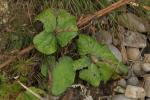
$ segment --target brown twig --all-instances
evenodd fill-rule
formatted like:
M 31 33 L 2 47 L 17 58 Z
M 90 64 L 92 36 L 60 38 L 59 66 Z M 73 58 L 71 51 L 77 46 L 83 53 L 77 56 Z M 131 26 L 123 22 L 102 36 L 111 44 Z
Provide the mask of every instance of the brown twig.
M 0 64 L 0 69 L 4 68 L 4 67 L 9 65 L 10 64 L 14 61 L 15 61 L 17 57 L 19 57 L 32 50 L 34 47 L 35 46 L 31 45 L 29 46 L 26 48 L 25 48 L 18 53 L 17 55 L 10 58 L 4 62 L 5 63 Z
M 81 27 L 86 24 L 94 18 L 96 17 L 100 17 L 112 11 L 113 10 L 118 8 L 134 0 L 118 0 L 120 1 L 116 2 L 109 6 L 103 9 L 98 11 L 99 12 L 96 12 L 92 15 L 90 15 L 84 18 L 80 19 L 77 23 L 78 27 Z

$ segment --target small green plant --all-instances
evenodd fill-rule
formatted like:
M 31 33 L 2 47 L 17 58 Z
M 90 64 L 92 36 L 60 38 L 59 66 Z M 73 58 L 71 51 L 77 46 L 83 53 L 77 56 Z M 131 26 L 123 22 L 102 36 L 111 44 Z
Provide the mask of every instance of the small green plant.
M 60 58 L 53 69 L 52 74 L 52 91 L 53 95 L 59 95 L 61 94 L 69 87 L 74 83 L 75 76 L 77 69 L 79 72 L 79 76 L 81 79 L 86 81 L 91 84 L 91 85 L 96 87 L 99 86 L 100 82 L 103 81 L 106 83 L 109 79 L 113 78 L 117 75 L 123 74 L 127 74 L 128 71 L 126 66 L 119 62 L 111 52 L 106 45 L 100 44 L 93 38 L 87 35 L 80 34 L 77 32 L 78 30 L 75 16 L 70 15 L 67 11 L 60 9 L 61 10 L 46 9 L 36 17 L 36 21 L 37 20 L 41 21 L 44 25 L 44 30 L 40 33 L 34 37 L 33 42 L 37 50 L 44 54 L 49 55 L 54 54 L 59 49 L 71 43 L 71 40 L 77 36 L 80 38 L 76 39 L 77 50 L 78 48 L 78 54 L 80 55 L 80 59 L 72 60 L 75 59 L 68 56 L 64 56 Z M 41 69 L 44 76 L 46 75 L 45 69 Z
M 76 20 L 75 16 L 72 16 L 64 10 L 55 11 L 51 9 L 44 10 L 41 14 L 36 17 L 36 21 L 37 20 L 41 21 L 44 25 L 44 30 L 39 34 L 35 36 L 33 41 L 35 45 L 36 48 L 41 52 L 45 54 L 51 54 L 57 51 L 57 49 L 59 46 L 60 45 L 62 47 L 66 46 L 77 34 L 78 29 L 76 25 Z

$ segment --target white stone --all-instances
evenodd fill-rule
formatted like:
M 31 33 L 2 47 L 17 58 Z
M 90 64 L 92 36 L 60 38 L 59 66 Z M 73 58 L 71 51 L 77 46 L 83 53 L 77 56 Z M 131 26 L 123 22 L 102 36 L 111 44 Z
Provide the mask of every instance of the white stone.
M 150 72 L 150 63 L 143 63 L 142 66 L 143 71 L 148 72 Z
M 125 89 L 123 87 L 119 86 L 116 87 L 112 90 L 115 91 L 117 93 L 125 93 Z
M 146 92 L 145 94 L 145 90 L 141 87 L 134 86 L 130 85 L 128 85 L 125 92 L 125 96 L 131 98 L 139 99 L 140 98 L 145 98 Z

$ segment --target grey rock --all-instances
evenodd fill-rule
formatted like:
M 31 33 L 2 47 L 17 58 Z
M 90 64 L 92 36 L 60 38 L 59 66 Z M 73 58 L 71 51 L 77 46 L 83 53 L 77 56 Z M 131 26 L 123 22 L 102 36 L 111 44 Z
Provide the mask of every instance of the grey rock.
M 125 96 L 122 94 L 118 95 L 113 96 L 111 100 L 138 100 L 136 99 L 129 98 Z
M 122 56 L 120 52 L 116 47 L 112 45 L 108 45 L 109 48 L 113 54 L 118 60 L 119 61 L 121 62 L 122 60 Z
M 118 81 L 118 85 L 122 87 L 126 87 L 127 83 L 126 85 L 126 80 L 124 79 L 122 79 Z
M 110 33 L 107 31 L 102 30 L 96 33 L 95 34 L 96 40 L 100 43 L 111 44 L 112 42 L 112 37 L 111 33 Z
M 130 13 L 124 13 L 118 16 L 118 20 L 119 24 L 129 29 L 129 30 L 141 32 L 146 32 L 146 28 L 143 22 L 143 19 L 139 17 L 134 14 Z
M 126 31 L 128 32 L 124 33 L 124 36 L 123 45 L 129 47 L 141 48 L 145 48 L 146 46 L 146 36 L 140 33 L 131 31 Z
M 142 66 L 141 62 L 135 62 L 132 66 L 133 72 L 136 74 L 134 75 L 141 76 L 143 74 L 142 67 Z
M 145 81 L 144 88 L 146 92 L 146 97 L 149 97 L 150 99 L 150 76 L 146 77 L 145 76 L 144 81 Z
M 127 80 L 127 85 L 131 85 L 136 86 L 139 84 L 139 81 L 137 77 L 136 76 L 132 76 L 128 79 Z

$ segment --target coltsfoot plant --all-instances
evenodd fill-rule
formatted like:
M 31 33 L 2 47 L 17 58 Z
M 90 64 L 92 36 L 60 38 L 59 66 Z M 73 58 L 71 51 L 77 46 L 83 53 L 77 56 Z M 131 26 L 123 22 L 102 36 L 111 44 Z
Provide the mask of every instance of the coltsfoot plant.
M 75 59 L 68 56 L 64 56 L 60 58 L 59 59 L 52 71 L 52 91 L 53 95 L 58 95 L 62 94 L 68 87 L 70 87 L 74 82 L 75 77 L 77 69 L 79 72 L 79 78 L 83 80 L 96 87 L 99 86 L 101 81 L 104 81 L 105 83 L 112 78 L 113 78 L 118 75 L 122 75 L 127 74 L 128 70 L 127 67 L 117 60 L 110 50 L 108 49 L 107 45 L 100 44 L 93 38 L 87 35 L 82 34 L 78 33 L 78 30 L 76 22 L 76 17 L 71 15 L 67 11 L 62 9 L 56 10 L 50 9 L 46 9 L 37 16 L 36 19 L 37 20 L 42 22 L 44 26 L 44 30 L 34 37 L 33 42 L 35 46 L 36 49 L 40 52 L 47 55 L 54 55 L 57 51 L 59 49 L 71 43 L 73 38 L 74 39 L 77 35 L 76 43 L 78 51 L 78 53 L 80 57 L 79 59 Z M 41 73 L 45 73 L 47 72 L 43 72 Z M 47 70 L 42 70 L 45 71 Z

